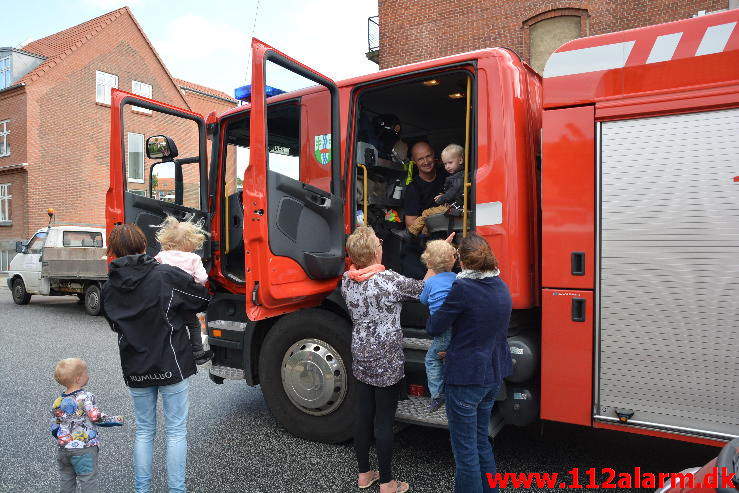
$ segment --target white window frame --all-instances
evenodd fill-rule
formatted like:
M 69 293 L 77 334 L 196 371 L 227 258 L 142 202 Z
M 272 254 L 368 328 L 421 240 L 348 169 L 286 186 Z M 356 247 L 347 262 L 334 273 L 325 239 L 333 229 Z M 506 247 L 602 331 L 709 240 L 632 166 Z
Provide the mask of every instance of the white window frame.
M 9 120 L 0 121 L 0 157 L 5 157 L 10 156 L 10 146 L 8 142 L 8 136 L 10 132 L 7 128 L 7 124 L 11 121 Z
M 127 178 L 129 182 L 138 183 L 144 183 L 144 135 L 136 133 L 128 132 L 127 161 Z M 137 139 L 140 143 L 140 150 L 141 160 L 139 168 L 141 169 L 140 179 L 131 177 L 131 171 L 133 168 L 133 164 L 131 159 L 132 145 Z
M 12 196 L 10 192 L 11 183 L 0 184 L 0 224 L 7 224 L 11 222 L 11 202 Z
M 132 80 L 132 93 L 151 99 L 152 97 L 152 85 L 140 81 Z M 136 106 L 132 106 L 132 110 L 140 113 L 147 114 L 152 114 L 152 110 Z
M 5 89 L 11 86 L 12 74 L 12 58 L 10 54 L 8 56 L 0 58 L 0 90 Z M 2 66 L 6 63 L 7 61 L 7 66 Z
M 111 104 L 111 88 L 118 88 L 118 76 L 116 75 L 100 71 L 96 71 L 96 102 L 99 103 L 109 105 Z

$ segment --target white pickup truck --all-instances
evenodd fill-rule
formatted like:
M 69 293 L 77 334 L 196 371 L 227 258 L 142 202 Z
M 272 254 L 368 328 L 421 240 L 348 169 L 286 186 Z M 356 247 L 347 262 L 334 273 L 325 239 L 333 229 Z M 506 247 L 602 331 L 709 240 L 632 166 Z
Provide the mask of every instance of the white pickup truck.
M 101 286 L 107 280 L 108 270 L 105 243 L 105 229 L 73 226 L 52 226 L 38 230 L 28 242 L 16 242 L 17 254 L 10 263 L 7 275 L 7 282 L 15 304 L 24 305 L 29 303 L 32 295 L 60 296 L 65 295 L 76 295 L 82 301 L 88 314 L 99 315 L 101 310 Z

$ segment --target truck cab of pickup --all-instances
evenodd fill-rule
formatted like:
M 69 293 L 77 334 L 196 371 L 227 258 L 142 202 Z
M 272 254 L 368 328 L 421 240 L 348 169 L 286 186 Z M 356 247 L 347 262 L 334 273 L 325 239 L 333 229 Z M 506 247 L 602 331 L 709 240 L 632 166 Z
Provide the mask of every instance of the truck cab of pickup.
M 76 295 L 85 303 L 86 311 L 92 315 L 98 315 L 100 311 L 100 292 L 101 284 L 107 277 L 107 269 L 105 253 L 105 231 L 100 228 L 73 226 L 52 226 L 38 230 L 28 242 L 16 242 L 16 254 L 9 266 L 7 282 L 15 304 L 24 305 L 29 303 L 32 295 L 58 296 L 63 295 Z

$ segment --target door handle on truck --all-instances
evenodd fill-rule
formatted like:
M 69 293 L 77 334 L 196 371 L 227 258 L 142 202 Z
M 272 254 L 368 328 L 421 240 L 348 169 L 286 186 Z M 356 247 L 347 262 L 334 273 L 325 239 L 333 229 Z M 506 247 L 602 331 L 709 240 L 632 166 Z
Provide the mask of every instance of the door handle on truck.
M 331 198 L 327 197 L 311 192 L 307 192 L 305 196 L 311 202 L 319 206 L 320 207 L 328 209 L 331 205 Z
M 576 322 L 584 322 L 586 315 L 586 298 L 572 298 L 571 319 Z
M 577 276 L 585 276 L 585 252 L 571 252 L 571 274 Z

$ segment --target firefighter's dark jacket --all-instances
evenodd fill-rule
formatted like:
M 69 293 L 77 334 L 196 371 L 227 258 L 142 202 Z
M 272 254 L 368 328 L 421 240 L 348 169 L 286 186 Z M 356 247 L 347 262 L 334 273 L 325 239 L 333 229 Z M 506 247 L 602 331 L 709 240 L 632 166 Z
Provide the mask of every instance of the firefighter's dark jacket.
M 109 277 L 102 290 L 103 312 L 111 327 L 117 333 L 121 364 L 125 382 L 130 387 L 145 387 L 170 385 L 180 382 L 197 372 L 183 315 L 205 311 L 209 298 L 207 289 L 193 280 L 192 276 L 177 267 L 159 264 L 155 259 L 144 254 L 119 257 L 110 264 Z

